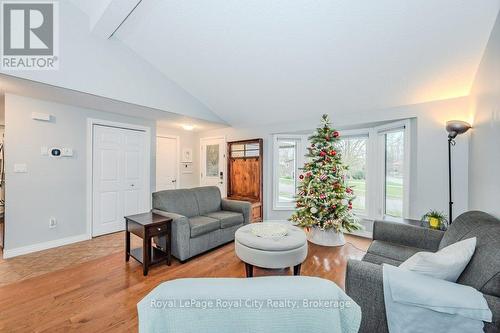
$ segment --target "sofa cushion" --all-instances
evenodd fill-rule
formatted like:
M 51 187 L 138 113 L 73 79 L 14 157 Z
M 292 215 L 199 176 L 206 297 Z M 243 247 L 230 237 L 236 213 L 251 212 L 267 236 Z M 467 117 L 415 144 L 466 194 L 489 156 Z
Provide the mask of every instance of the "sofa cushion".
M 244 219 L 242 214 L 241 213 L 226 211 L 219 211 L 215 212 L 209 213 L 203 215 L 220 220 L 220 224 L 221 228 L 226 228 L 245 223 L 244 222 Z
M 169 190 L 161 191 L 153 193 L 153 209 L 169 212 L 181 215 L 188 217 L 198 216 L 199 215 L 197 199 L 193 192 L 191 190 L 183 189 L 176 190 Z
M 383 257 L 397 261 L 402 262 L 406 260 L 414 254 L 423 250 L 419 248 L 413 247 L 404 246 L 388 242 L 382 241 L 374 240 L 370 246 L 367 252 L 371 254 Z
M 367 262 L 378 265 L 387 264 L 395 266 L 399 266 L 402 262 L 402 261 L 392 259 L 377 255 L 376 254 L 366 253 L 363 258 L 362 261 Z
M 408 259 L 402 263 L 399 267 L 421 274 L 452 282 L 456 282 L 458 278 L 466 267 L 475 251 L 476 241 L 476 237 L 475 237 L 457 242 L 446 247 L 434 253 L 425 251 L 416 253 Z
M 197 216 L 189 218 L 189 223 L 191 231 L 191 238 L 197 237 L 211 232 L 220 229 L 220 222 L 219 220 L 204 216 Z
M 471 211 L 462 214 L 456 218 L 445 233 L 439 247 L 442 248 L 461 240 L 473 237 L 477 238 L 476 250 L 469 263 L 457 281 L 458 283 L 471 286 L 486 294 L 500 297 L 500 220 L 486 213 L 478 211 Z
M 204 215 L 207 213 L 219 211 L 221 210 L 221 194 L 219 188 L 215 186 L 208 186 L 204 187 L 193 188 L 189 190 L 195 195 L 198 205 L 199 215 Z

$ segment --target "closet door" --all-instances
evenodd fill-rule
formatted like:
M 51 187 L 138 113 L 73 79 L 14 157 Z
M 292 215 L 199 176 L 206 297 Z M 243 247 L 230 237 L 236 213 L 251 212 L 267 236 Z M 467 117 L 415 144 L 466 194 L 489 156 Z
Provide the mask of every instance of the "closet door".
M 119 128 L 94 125 L 93 132 L 93 192 L 92 235 L 96 236 L 124 230 L 124 216 L 144 212 L 147 208 L 147 203 L 144 196 L 146 190 L 145 181 L 144 159 L 145 155 L 145 133 L 140 131 Z

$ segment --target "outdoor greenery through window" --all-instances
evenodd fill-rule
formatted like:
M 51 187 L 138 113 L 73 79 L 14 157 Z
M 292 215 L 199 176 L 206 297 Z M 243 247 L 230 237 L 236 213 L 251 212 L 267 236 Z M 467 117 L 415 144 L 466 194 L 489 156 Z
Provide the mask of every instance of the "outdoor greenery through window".
M 358 212 L 365 213 L 366 207 L 366 184 L 367 152 L 368 135 L 363 135 L 359 136 L 347 136 L 339 141 L 339 149 L 342 155 L 343 162 L 350 167 L 347 176 L 347 183 L 355 192 L 356 198 L 353 202 L 353 209 Z
M 353 202 L 353 209 L 356 215 L 362 218 L 373 219 L 381 219 L 385 216 L 400 217 L 407 217 L 408 213 L 409 198 L 410 148 L 409 142 L 410 134 L 410 120 L 404 120 L 373 127 L 341 131 L 337 149 L 342 156 L 343 162 L 350 167 L 346 175 L 347 184 L 353 189 L 356 198 Z M 280 210 L 293 210 L 295 206 L 295 197 L 300 173 L 305 161 L 304 153 L 309 145 L 308 135 L 296 134 L 278 134 L 274 136 L 273 153 L 273 209 Z
M 384 186 L 385 202 L 385 214 L 396 217 L 403 217 L 403 192 L 404 170 L 404 162 L 405 158 L 404 153 L 404 128 L 384 133 L 385 141 L 385 182 Z

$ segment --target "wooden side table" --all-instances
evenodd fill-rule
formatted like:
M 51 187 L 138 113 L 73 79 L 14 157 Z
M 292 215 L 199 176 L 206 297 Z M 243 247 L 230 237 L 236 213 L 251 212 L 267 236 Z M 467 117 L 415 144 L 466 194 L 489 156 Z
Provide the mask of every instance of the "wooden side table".
M 125 236 L 126 250 L 125 248 L 126 255 L 125 259 L 128 263 L 130 256 L 131 256 L 143 265 L 143 275 L 146 276 L 150 266 L 158 264 L 165 261 L 167 265 L 171 265 L 171 225 L 172 219 L 152 212 L 147 213 L 139 214 L 125 217 L 126 223 L 126 231 Z M 161 237 L 165 235 L 166 243 L 165 251 L 152 246 L 151 239 L 155 236 Z M 143 239 L 143 244 L 142 248 L 130 249 L 130 235 L 131 233 Z

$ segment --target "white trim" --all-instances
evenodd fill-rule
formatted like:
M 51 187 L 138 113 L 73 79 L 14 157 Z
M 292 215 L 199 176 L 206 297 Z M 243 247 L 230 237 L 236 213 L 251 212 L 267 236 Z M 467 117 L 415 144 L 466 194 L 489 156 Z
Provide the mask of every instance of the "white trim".
M 10 249 L 4 249 L 3 254 L 3 258 L 6 259 L 11 258 L 22 255 L 40 251 L 61 246 L 83 241 L 91 239 L 87 234 L 82 234 L 80 235 L 67 237 L 50 241 L 35 244 L 16 248 Z
M 181 188 L 180 170 L 181 158 L 180 140 L 180 136 L 174 135 L 157 135 L 156 138 L 162 138 L 175 139 L 176 141 L 177 156 L 176 165 L 176 179 L 175 188 L 177 189 Z M 157 181 L 157 177 L 155 177 L 155 181 Z M 155 185 L 155 191 L 156 189 L 156 183 Z M 155 153 L 156 151 L 156 146 L 155 148 Z
M 92 180 L 93 174 L 92 172 L 93 168 L 93 128 L 96 125 L 141 131 L 145 132 L 146 137 L 145 150 L 145 159 L 144 157 L 145 169 L 144 182 L 146 191 L 145 192 L 147 204 L 147 208 L 150 210 L 152 205 L 150 198 L 152 192 L 151 175 L 151 128 L 149 127 L 133 124 L 117 122 L 92 118 L 87 118 L 87 164 L 86 187 L 87 196 L 86 213 L 87 226 L 86 230 L 88 239 L 92 239 L 92 223 L 93 209 L 92 205 L 93 197 L 92 187 L 93 179 Z

